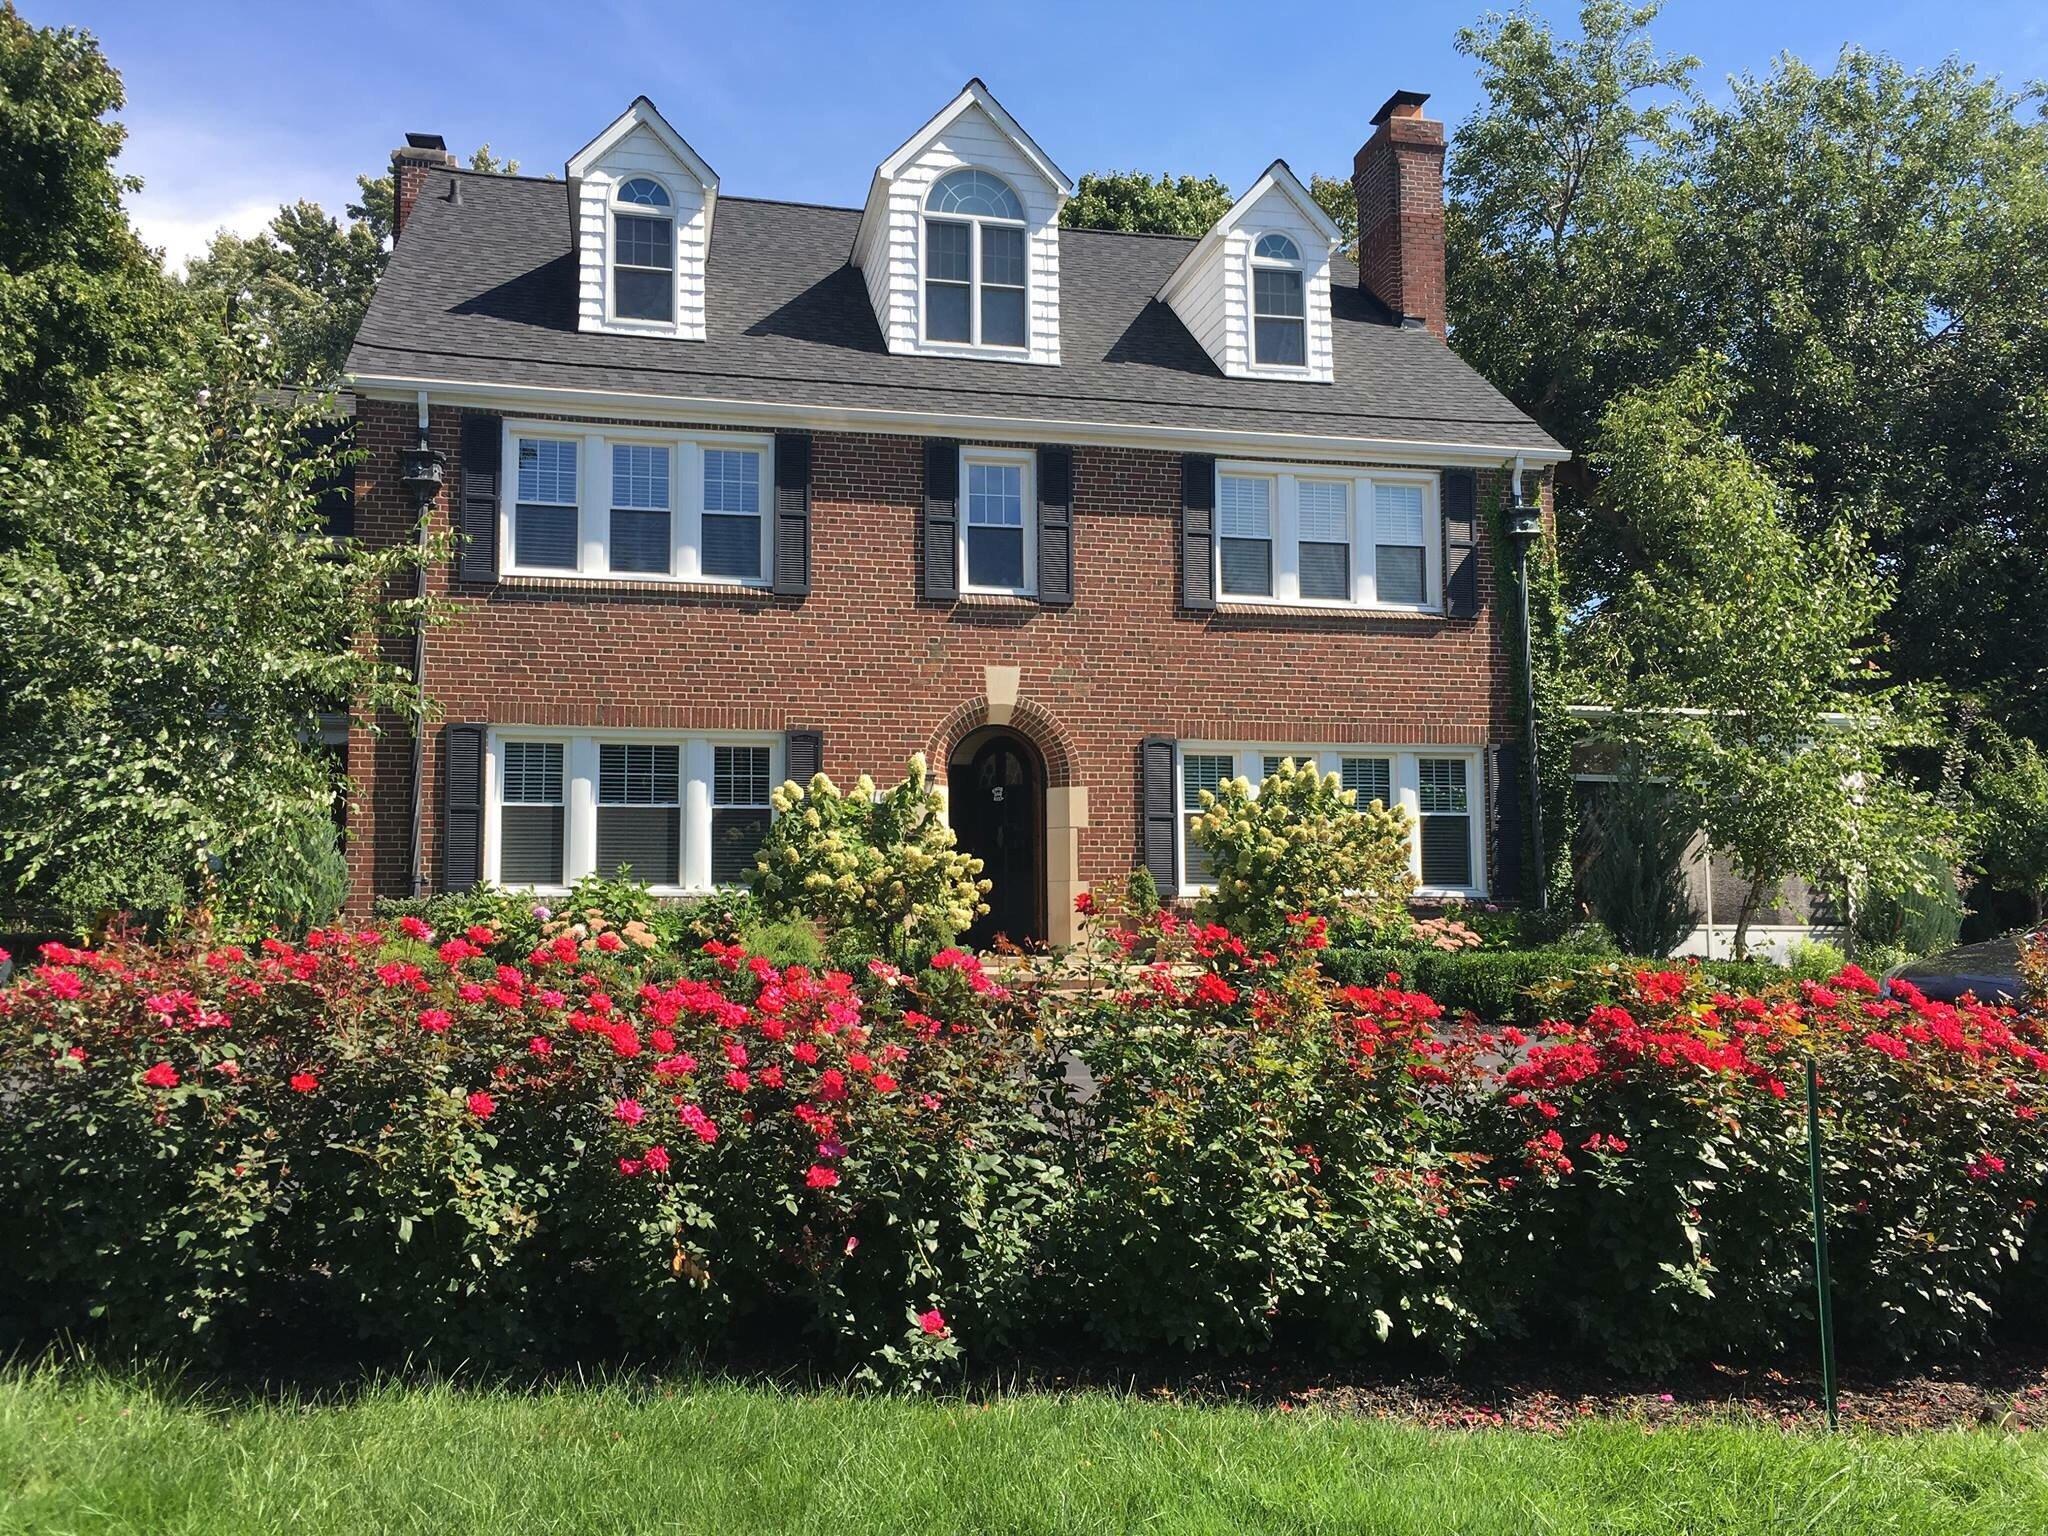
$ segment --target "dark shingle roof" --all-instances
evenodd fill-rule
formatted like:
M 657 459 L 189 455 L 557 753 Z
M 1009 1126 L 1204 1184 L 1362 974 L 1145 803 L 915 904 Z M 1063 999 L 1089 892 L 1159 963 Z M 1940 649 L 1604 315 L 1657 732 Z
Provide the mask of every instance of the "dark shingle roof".
M 848 261 L 859 210 L 720 197 L 707 270 L 708 339 L 698 342 L 579 332 L 566 183 L 458 172 L 431 176 L 373 300 L 347 364 L 354 375 L 843 408 L 1039 419 L 1115 427 L 1163 427 L 1471 444 L 1556 452 L 1545 433 L 1432 336 L 1400 325 L 1359 288 L 1347 262 L 1333 274 L 1335 385 L 1227 379 L 1156 293 L 1193 241 L 1070 229 L 1061 231 L 1061 364 L 1056 367 L 888 354 L 861 275 Z M 448 201 L 449 182 L 460 177 L 461 201 Z

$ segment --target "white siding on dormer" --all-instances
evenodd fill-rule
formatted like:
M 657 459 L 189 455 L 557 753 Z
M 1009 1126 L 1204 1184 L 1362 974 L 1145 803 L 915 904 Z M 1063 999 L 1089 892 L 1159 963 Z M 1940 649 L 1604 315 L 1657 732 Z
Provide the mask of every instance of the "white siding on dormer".
M 1059 192 L 978 105 L 971 105 L 932 137 L 898 175 L 876 190 L 887 201 L 883 216 L 867 223 L 865 241 L 856 254 L 890 352 L 1010 358 L 1045 364 L 1059 363 Z M 920 334 L 921 251 L 925 200 L 934 182 L 952 170 L 970 166 L 998 175 L 1015 191 L 1025 210 L 1027 223 L 1028 345 L 1025 351 L 923 343 Z
M 1240 203 L 1191 252 L 1160 294 L 1226 376 L 1335 382 L 1330 282 L 1330 238 L 1283 187 L 1274 182 L 1258 195 Z M 1260 367 L 1253 361 L 1252 252 L 1258 237 L 1270 232 L 1284 233 L 1303 255 L 1306 367 Z
M 652 132 L 637 126 L 604 154 L 581 181 L 577 218 L 579 330 L 669 336 L 699 341 L 705 338 L 705 274 L 708 240 L 708 217 L 704 189 Z M 648 175 L 659 181 L 672 197 L 676 222 L 677 284 L 674 327 L 645 321 L 613 320 L 609 308 L 608 258 L 612 232 L 611 199 L 615 187 L 637 175 Z

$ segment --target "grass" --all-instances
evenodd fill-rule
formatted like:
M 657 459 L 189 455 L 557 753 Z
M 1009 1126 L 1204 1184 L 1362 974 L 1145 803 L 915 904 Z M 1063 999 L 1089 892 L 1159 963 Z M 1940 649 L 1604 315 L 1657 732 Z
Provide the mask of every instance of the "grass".
M 2011 1532 L 2048 1530 L 2048 1440 L 1987 1430 L 1831 1438 L 1733 1422 L 1660 1429 L 1609 1419 L 1553 1437 L 1499 1429 L 1462 1433 L 1267 1409 L 1173 1405 L 1099 1394 L 1007 1396 L 982 1403 L 791 1393 L 730 1384 L 606 1385 L 511 1391 L 388 1384 L 339 1400 L 213 1400 L 89 1369 L 0 1371 L 0 1531 L 203 1533 L 542 1532 L 1069 1532 L 1482 1533 Z

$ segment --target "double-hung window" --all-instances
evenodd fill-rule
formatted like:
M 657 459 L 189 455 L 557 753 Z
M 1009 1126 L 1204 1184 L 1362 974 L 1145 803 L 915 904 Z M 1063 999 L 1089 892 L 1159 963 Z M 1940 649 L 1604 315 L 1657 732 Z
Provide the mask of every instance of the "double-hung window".
M 667 190 L 649 177 L 635 177 L 621 184 L 614 196 L 613 315 L 619 319 L 673 323 L 676 290 L 674 211 Z
M 499 883 L 508 886 L 557 886 L 564 883 L 565 853 L 565 801 L 564 744 L 558 741 L 507 741 L 500 742 L 498 752 L 500 764 Z
M 1275 480 L 1268 475 L 1221 474 L 1217 504 L 1217 522 L 1220 544 L 1221 590 L 1225 595 L 1238 597 L 1273 596 L 1273 524 Z
M 676 744 L 600 743 L 595 838 L 596 874 L 609 879 L 630 877 L 652 885 L 669 886 L 679 882 L 682 814 L 680 749 Z
M 1423 887 L 1442 889 L 1461 889 L 1473 886 L 1473 824 L 1468 787 L 1468 762 L 1466 758 L 1423 757 L 1418 760 L 1419 874 Z
M 516 501 L 513 536 L 515 564 L 526 568 L 572 570 L 579 566 L 579 506 L 578 441 L 571 439 L 520 437 L 517 450 Z
M 924 226 L 924 339 L 935 342 L 1020 349 L 1027 345 L 1027 233 L 1023 206 L 1013 190 L 999 178 L 977 169 L 959 169 L 939 179 L 927 199 Z
M 1479 805 L 1483 787 L 1478 750 L 1445 747 L 1301 746 L 1183 742 L 1180 749 L 1181 877 L 1183 888 L 1209 886 L 1214 869 L 1193 838 L 1192 822 L 1201 809 L 1201 795 L 1241 776 L 1257 788 L 1274 775 L 1285 758 L 1325 775 L 1335 774 L 1360 813 L 1376 802 L 1410 817 L 1409 868 L 1425 898 L 1483 896 L 1485 869 Z
M 1441 579 L 1441 556 L 1436 547 L 1438 516 L 1435 477 L 1412 472 L 1351 470 L 1322 466 L 1270 466 L 1228 462 L 1217 467 L 1215 518 L 1217 592 L 1222 600 L 1334 607 L 1434 609 Z
M 1029 595 L 1035 590 L 1035 496 L 1030 455 L 1013 451 L 967 449 L 962 452 L 961 558 L 966 588 L 972 591 Z
M 703 451 L 702 572 L 707 577 L 752 581 L 761 578 L 763 534 L 761 501 L 762 455 L 754 450 L 707 448 Z
M 753 878 L 758 850 L 772 820 L 769 748 L 761 746 L 719 746 L 714 749 L 714 773 L 711 804 L 712 880 L 719 885 L 739 884 Z
M 1251 261 L 1255 365 L 1262 367 L 1305 368 L 1307 363 L 1305 291 L 1305 276 L 1300 250 L 1290 236 L 1269 232 L 1256 240 Z
M 613 443 L 612 450 L 610 537 L 610 569 L 622 572 L 667 574 L 672 564 L 671 449 L 664 445 Z

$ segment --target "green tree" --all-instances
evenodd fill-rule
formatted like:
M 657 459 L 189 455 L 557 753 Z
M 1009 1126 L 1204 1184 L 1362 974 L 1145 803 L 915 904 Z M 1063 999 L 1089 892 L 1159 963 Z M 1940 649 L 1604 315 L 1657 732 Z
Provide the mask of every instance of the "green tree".
M 2032 740 L 2005 738 L 1994 742 L 1975 778 L 1970 829 L 1975 869 L 1996 886 L 2021 893 L 2028 901 L 2035 922 L 2048 915 L 2048 758 Z
M 1075 192 L 1062 209 L 1061 222 L 1064 227 L 1197 237 L 1206 233 L 1234 202 L 1228 187 L 1214 176 L 1153 176 L 1137 170 L 1125 172 L 1085 173 L 1080 179 Z
M 1941 806 L 1890 771 L 1891 752 L 1924 738 L 1925 714 L 1914 694 L 1883 682 L 1872 659 L 1873 632 L 1890 595 L 1846 521 L 1809 534 L 1794 528 L 1783 493 L 1729 430 L 1732 389 L 1723 368 L 1705 360 L 1666 385 L 1627 393 L 1606 413 L 1596 454 L 1601 498 L 1631 526 L 1638 559 L 1626 582 L 1579 626 L 1578 647 L 1591 696 L 1611 706 L 1610 728 L 1636 752 L 1646 773 L 1671 784 L 1716 849 L 1731 856 L 1749 884 L 1737 921 L 1737 953 L 1745 950 L 1749 920 L 1786 878 L 1796 874 L 1848 901 L 1923 886 L 1951 820 Z
M 8 0 L 0 0 L 0 464 L 16 454 L 44 451 L 62 428 L 78 418 L 94 380 L 109 370 L 145 362 L 159 345 L 171 308 L 155 262 L 134 233 L 121 206 L 121 195 L 140 185 L 112 169 L 126 132 L 111 115 L 123 105 L 123 85 L 91 35 L 77 29 L 33 27 Z
M 334 451 L 307 447 L 315 404 L 281 404 L 273 350 L 246 328 L 226 335 L 202 327 L 159 368 L 107 380 L 67 450 L 0 477 L 0 510 L 27 533 L 19 549 L 0 554 L 0 652 L 9 656 L 10 680 L 0 747 L 0 902 L 56 910 L 82 927 L 115 910 L 178 913 L 199 903 L 254 919 L 301 919 L 322 899 L 310 871 L 333 862 L 336 777 L 318 745 L 318 716 L 341 700 L 410 713 L 411 693 L 401 669 L 377 659 L 376 642 L 418 616 L 415 603 L 390 597 L 420 557 L 409 544 L 377 552 L 326 538 L 318 491 L 335 470 Z
M 1358 231 L 1357 203 L 1353 184 L 1349 178 L 1311 174 L 1309 190 L 1313 199 L 1340 231 L 1343 250 L 1355 258 L 1357 253 Z
M 253 323 L 278 350 L 284 378 L 315 388 L 330 387 L 340 379 L 348 351 L 389 257 L 396 201 L 390 174 L 381 177 L 358 176 L 360 200 L 345 207 L 346 223 L 307 200 L 283 206 L 265 230 L 247 238 L 224 231 L 216 235 L 206 255 L 190 265 L 184 281 L 185 291 L 217 314 Z M 485 143 L 471 156 L 471 170 L 494 174 L 517 175 L 520 162 L 499 160 Z

